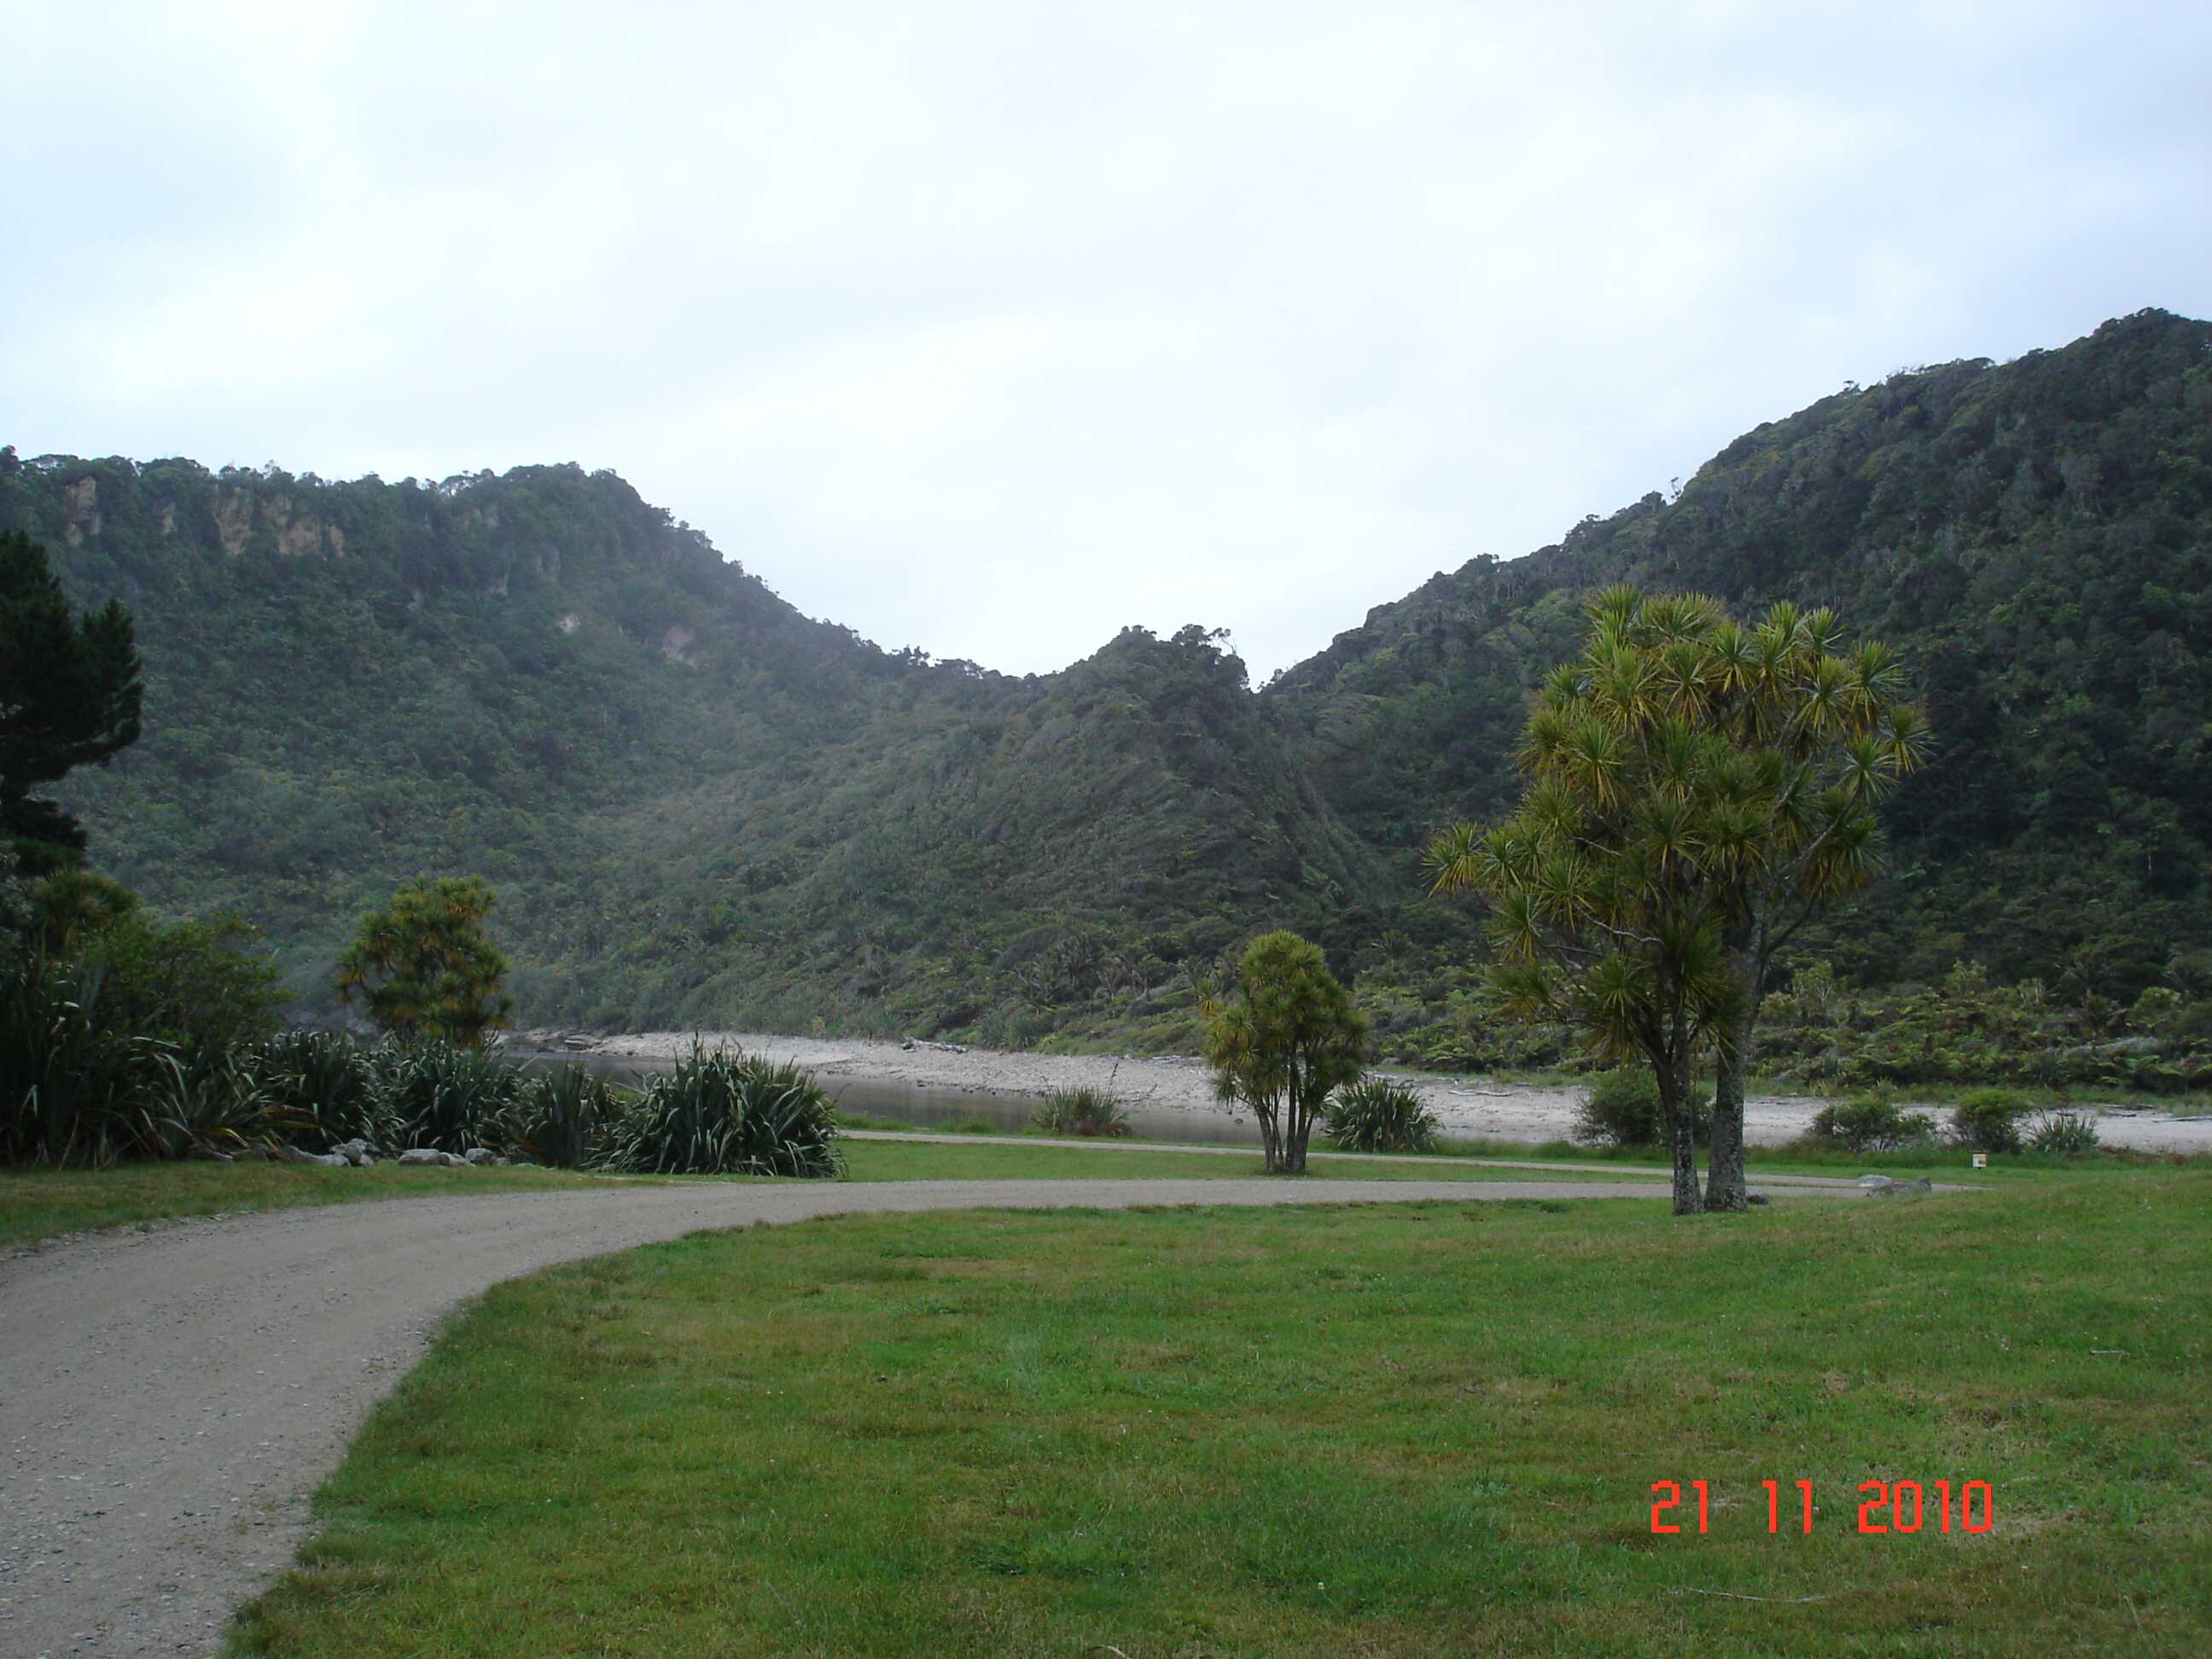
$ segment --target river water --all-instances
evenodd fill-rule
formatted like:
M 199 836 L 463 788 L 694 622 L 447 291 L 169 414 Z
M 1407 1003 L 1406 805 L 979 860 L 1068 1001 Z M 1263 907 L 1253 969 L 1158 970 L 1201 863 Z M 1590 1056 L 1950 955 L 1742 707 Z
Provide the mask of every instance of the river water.
M 977 1092 L 894 1080 L 824 1075 L 817 1078 L 833 1100 L 845 1111 L 902 1121 L 927 1130 L 981 1119 L 1006 1133 L 1027 1129 L 1042 1096 Z M 1232 1118 L 1227 1111 L 1188 1112 L 1125 1103 L 1125 1113 L 1137 1137 L 1188 1143 L 1258 1146 L 1258 1129 L 1247 1113 Z M 672 1062 L 587 1054 L 531 1052 L 513 1056 L 527 1069 L 544 1070 L 574 1063 L 616 1084 L 634 1085 L 650 1072 L 672 1070 Z

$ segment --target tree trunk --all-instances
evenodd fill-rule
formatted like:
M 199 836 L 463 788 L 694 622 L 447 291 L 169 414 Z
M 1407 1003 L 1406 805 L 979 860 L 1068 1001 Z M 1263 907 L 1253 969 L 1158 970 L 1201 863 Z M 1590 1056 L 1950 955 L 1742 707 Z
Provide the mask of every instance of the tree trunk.
M 1311 1118 L 1304 1097 L 1304 1091 L 1297 1062 L 1294 1059 L 1288 1068 L 1288 1083 L 1285 1103 L 1285 1119 L 1280 1166 L 1273 1172 L 1289 1175 L 1304 1175 L 1306 1168 L 1306 1152 Z
M 1655 1068 L 1670 1136 L 1674 1163 L 1673 1190 L 1674 1212 L 1678 1215 L 1702 1213 L 1704 1206 L 1698 1180 L 1694 1136 L 1694 1115 L 1690 1097 L 1691 1079 L 1686 1031 L 1672 1052 Z
M 1717 1055 L 1705 1207 L 1713 1211 L 1741 1212 L 1747 1209 L 1743 1129 L 1746 1080 L 1749 1065 L 1753 1022 L 1747 1015 L 1739 1022 L 1741 1029 L 1725 1033 L 1733 1047 L 1724 1046 Z
M 1758 1011 L 1764 987 L 1764 929 L 1756 919 L 1747 923 L 1730 941 L 1744 994 L 1741 1012 L 1723 1029 L 1717 1059 L 1706 1203 L 1708 1210 L 1741 1212 L 1747 1209 L 1743 1131 L 1746 1082 L 1752 1060 Z
M 1255 1103 L 1255 1115 L 1261 1130 L 1266 1172 L 1272 1175 L 1281 1172 L 1282 1146 L 1275 1109 L 1271 1107 L 1263 1107 Z

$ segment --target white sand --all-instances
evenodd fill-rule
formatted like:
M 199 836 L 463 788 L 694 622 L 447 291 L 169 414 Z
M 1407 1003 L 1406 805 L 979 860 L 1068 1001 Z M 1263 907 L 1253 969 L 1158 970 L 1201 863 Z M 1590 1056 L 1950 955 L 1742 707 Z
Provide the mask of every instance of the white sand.
M 1110 1085 L 1127 1104 L 1151 1110 L 1218 1114 L 1204 1067 L 1194 1056 L 1129 1057 L 1049 1054 L 974 1048 L 957 1054 L 920 1045 L 909 1050 L 896 1042 L 722 1031 L 662 1032 L 616 1036 L 593 1042 L 590 1053 L 644 1060 L 671 1059 L 689 1050 L 695 1036 L 708 1047 L 738 1047 L 796 1061 L 823 1075 L 981 1094 L 1031 1097 L 1064 1087 Z M 1420 1093 L 1449 1133 L 1534 1144 L 1567 1138 L 1573 1125 L 1580 1090 L 1498 1084 L 1481 1078 L 1389 1073 Z M 2133 1105 L 2102 1104 L 2081 1108 L 2098 1113 L 2104 1144 L 2148 1152 L 2212 1152 L 2212 1116 L 2179 1119 L 2167 1111 Z M 1751 1145 L 1778 1146 L 1802 1135 L 1824 1102 L 1817 1097 L 1756 1096 L 1747 1103 L 1746 1136 Z M 517 1034 L 516 1047 L 546 1034 Z

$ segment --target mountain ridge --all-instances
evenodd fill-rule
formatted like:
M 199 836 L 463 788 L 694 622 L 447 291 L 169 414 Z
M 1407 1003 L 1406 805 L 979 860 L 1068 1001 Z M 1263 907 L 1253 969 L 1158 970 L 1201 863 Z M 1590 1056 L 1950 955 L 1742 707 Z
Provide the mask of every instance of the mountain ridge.
M 1374 970 L 1386 935 L 1443 957 L 1474 942 L 1464 911 L 1418 902 L 1414 853 L 1445 817 L 1500 811 L 1516 788 L 1509 754 L 1534 675 L 1571 649 L 1581 591 L 1616 580 L 1716 592 L 1741 611 L 1784 598 L 1836 604 L 1854 631 L 1890 637 L 1927 685 L 1941 758 L 1894 805 L 1898 871 L 1813 943 L 1863 983 L 1930 977 L 1969 955 L 2007 977 L 2074 973 L 2126 991 L 2207 927 L 2206 656 L 2212 641 L 2212 325 L 2142 312 L 2054 351 L 1941 365 L 1833 394 L 1726 445 L 1668 500 L 1655 493 L 1518 560 L 1476 559 L 1382 605 L 1259 690 L 1205 628 L 1161 638 L 1133 628 L 1057 673 L 1017 677 L 881 647 L 796 607 L 612 474 L 538 466 L 412 485 L 159 462 L 0 456 L 0 526 L 45 539 L 79 601 L 117 594 L 137 612 L 149 665 L 148 737 L 110 769 L 67 781 L 99 860 L 170 908 L 236 904 L 270 932 L 295 994 L 312 1002 L 351 912 L 416 868 L 484 874 L 500 887 L 526 1017 L 575 1022 L 945 1031 L 1013 1043 L 1091 1030 L 1149 1045 L 1188 1039 L 1192 981 L 1257 927 L 1294 924 L 1322 939 L 1342 971 Z

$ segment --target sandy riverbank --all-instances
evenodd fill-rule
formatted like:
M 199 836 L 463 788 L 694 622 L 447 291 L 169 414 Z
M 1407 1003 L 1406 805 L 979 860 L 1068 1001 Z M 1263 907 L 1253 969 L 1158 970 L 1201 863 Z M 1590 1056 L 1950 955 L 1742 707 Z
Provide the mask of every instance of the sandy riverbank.
M 689 1050 L 695 1036 L 709 1047 L 739 1047 L 793 1060 L 822 1075 L 982 1095 L 1030 1097 L 1080 1085 L 1109 1087 L 1131 1106 L 1154 1111 L 1219 1114 L 1206 1071 L 1195 1057 L 1127 1057 L 1052 1054 L 970 1048 L 964 1052 L 885 1041 L 716 1031 L 639 1033 L 591 1040 L 586 1053 L 641 1060 L 670 1060 Z M 1581 1094 L 1577 1089 L 1496 1084 L 1482 1078 L 1394 1073 L 1418 1091 L 1449 1133 L 1538 1145 L 1569 1136 Z M 2105 1144 L 2153 1152 L 2212 1152 L 2212 1117 L 2190 1119 L 2131 1104 L 2098 1107 Z M 1806 1096 L 1763 1096 L 1747 1103 L 1746 1139 L 1759 1146 L 1783 1144 L 1803 1133 L 1823 1102 Z M 515 1046 L 552 1045 L 552 1033 L 517 1033 Z

